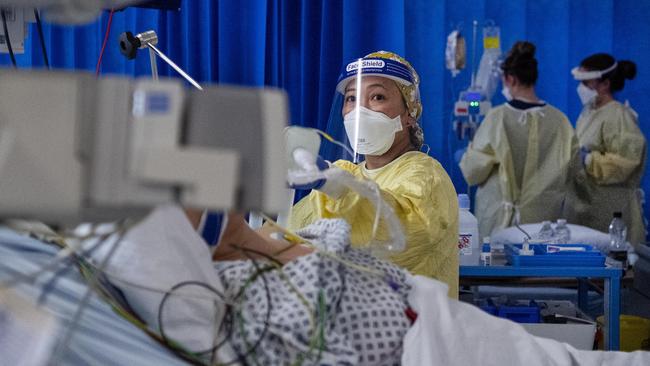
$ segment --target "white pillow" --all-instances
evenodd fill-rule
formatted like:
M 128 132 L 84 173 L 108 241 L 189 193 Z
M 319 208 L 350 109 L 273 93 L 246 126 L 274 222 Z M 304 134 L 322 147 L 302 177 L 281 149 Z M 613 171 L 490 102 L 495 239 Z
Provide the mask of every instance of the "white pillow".
M 577 244 L 587 244 L 595 247 L 602 251 L 607 251 L 610 241 L 609 233 L 604 233 L 591 228 L 579 225 L 567 224 L 571 234 L 570 242 Z M 515 226 L 494 231 L 490 237 L 491 243 L 496 245 L 511 244 L 521 244 L 526 235 Z M 539 232 L 543 223 L 521 224 L 520 227 L 530 235 L 533 236 Z M 555 230 L 555 223 L 553 227 Z
M 174 206 L 163 206 L 155 209 L 142 221 L 128 231 L 105 269 L 111 282 L 122 291 L 130 305 L 145 322 L 154 330 L 160 330 L 158 319 L 159 307 L 165 293 L 177 284 L 188 281 L 195 281 L 208 285 L 222 293 L 223 289 L 221 282 L 213 266 L 208 246 L 190 224 L 182 209 Z M 177 342 L 189 351 L 203 351 L 213 348 L 218 327 L 225 313 L 224 303 L 215 295 L 203 287 L 193 285 L 184 287 L 173 293 L 185 296 L 169 296 L 162 313 L 164 330 L 167 337 Z M 115 234 L 92 254 L 95 263 L 100 263 L 118 238 Z M 224 351 L 219 359 L 233 359 L 231 352 Z M 150 291 L 137 285 L 144 285 L 163 291 Z M 86 248 L 93 243 L 84 243 Z

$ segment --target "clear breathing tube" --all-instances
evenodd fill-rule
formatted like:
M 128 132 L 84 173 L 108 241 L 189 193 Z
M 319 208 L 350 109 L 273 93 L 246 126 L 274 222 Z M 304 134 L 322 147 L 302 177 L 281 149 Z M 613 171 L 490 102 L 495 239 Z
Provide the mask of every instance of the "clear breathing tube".
M 382 197 L 381 191 L 376 183 L 370 180 L 360 180 L 340 168 L 333 167 L 323 170 L 319 170 L 316 164 L 316 157 L 304 149 L 296 149 L 293 154 L 296 164 L 302 169 L 289 171 L 288 176 L 289 185 L 302 185 L 322 179 L 329 181 L 352 190 L 373 204 L 375 208 L 375 216 L 372 228 L 372 235 L 370 241 L 364 244 L 363 248 L 368 250 L 375 256 L 384 257 L 401 252 L 406 248 L 406 241 L 402 226 L 393 209 Z M 382 218 L 388 232 L 388 239 L 384 241 L 377 239 L 377 232 Z

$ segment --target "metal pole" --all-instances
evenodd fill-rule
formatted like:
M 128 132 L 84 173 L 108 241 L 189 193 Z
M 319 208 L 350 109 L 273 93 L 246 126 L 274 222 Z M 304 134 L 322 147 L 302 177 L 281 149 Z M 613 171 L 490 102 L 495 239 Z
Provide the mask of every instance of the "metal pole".
M 475 83 L 476 65 L 475 65 L 477 42 L 477 31 L 478 21 L 474 20 L 473 23 L 473 40 L 472 59 L 472 63 L 471 84 L 471 89 L 475 89 Z
M 151 64 L 152 78 L 154 81 L 158 81 L 159 77 L 157 65 L 157 61 L 155 52 L 150 48 L 149 47 L 150 62 Z
M 163 53 L 150 43 L 145 44 L 158 56 L 162 59 L 191 84 L 199 90 L 203 91 L 203 88 L 192 78 L 186 73 L 170 59 Z

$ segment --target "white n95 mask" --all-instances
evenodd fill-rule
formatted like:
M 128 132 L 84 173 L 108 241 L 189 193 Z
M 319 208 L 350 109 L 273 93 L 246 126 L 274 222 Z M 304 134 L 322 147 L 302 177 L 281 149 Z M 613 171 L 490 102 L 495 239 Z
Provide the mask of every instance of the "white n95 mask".
M 393 143 L 395 138 L 395 133 L 402 130 L 401 118 L 399 115 L 392 119 L 386 115 L 380 112 L 374 111 L 359 105 L 357 120 L 357 110 L 356 108 L 344 116 L 344 124 L 347 135 L 351 145 L 355 153 L 363 155 L 373 155 L 378 156 L 383 154 L 389 150 Z
M 578 86 L 577 88 L 577 92 L 580 99 L 583 105 L 586 105 L 592 101 L 599 94 L 594 90 L 589 88 L 581 82 Z

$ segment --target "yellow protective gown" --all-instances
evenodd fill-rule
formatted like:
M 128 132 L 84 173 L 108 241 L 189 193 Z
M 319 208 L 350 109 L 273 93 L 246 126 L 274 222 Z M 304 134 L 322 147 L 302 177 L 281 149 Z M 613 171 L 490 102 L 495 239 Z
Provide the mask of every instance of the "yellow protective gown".
M 489 236 L 494 229 L 510 227 L 518 214 L 520 223 L 531 223 L 557 219 L 562 216 L 563 205 L 572 179 L 579 166 L 578 144 L 572 127 L 567 118 L 562 112 L 548 104 L 523 110 L 516 109 L 507 103 L 491 110 L 486 116 L 460 162 L 460 167 L 465 178 L 469 185 L 479 185 L 475 201 L 475 214 L 479 222 L 479 237 Z
M 575 196 L 568 208 L 570 221 L 602 231 L 607 233 L 613 212 L 620 211 L 628 228 L 628 240 L 635 245 L 645 241 L 645 229 L 640 201 L 637 191 L 644 171 L 646 155 L 646 140 L 638 126 L 635 112 L 616 101 L 612 101 L 596 109 L 590 104 L 585 107 L 579 117 L 576 128 L 580 145 L 590 151 L 585 160 L 585 169 L 575 178 Z
M 408 152 L 381 168 L 368 171 L 363 163 L 357 165 L 348 161 L 340 160 L 334 163 L 338 167 L 347 171 L 357 178 L 371 179 L 376 182 L 385 201 L 391 206 L 402 223 L 406 239 L 406 250 L 389 258 L 394 263 L 407 269 L 412 273 L 432 277 L 448 284 L 450 297 L 458 298 L 458 206 L 456 193 L 453 184 L 444 169 L 436 160 L 420 152 Z M 374 205 L 351 190 L 347 190 L 337 200 L 317 191 L 313 191 L 294 206 L 291 214 L 290 228 L 294 230 L 308 225 L 321 218 L 343 218 L 352 226 L 351 239 L 353 247 L 367 243 L 371 238 L 375 212 Z

